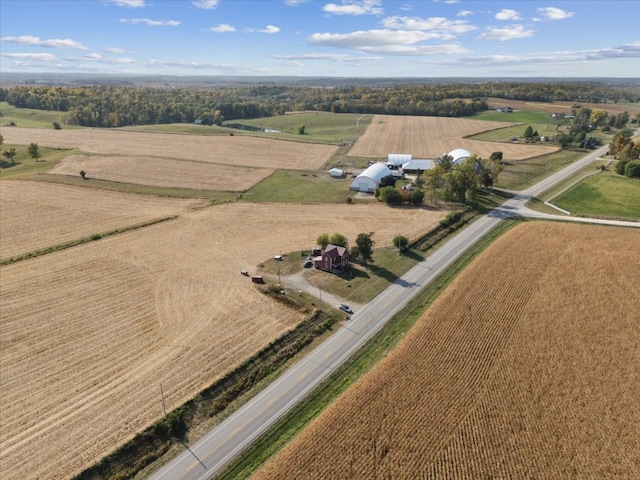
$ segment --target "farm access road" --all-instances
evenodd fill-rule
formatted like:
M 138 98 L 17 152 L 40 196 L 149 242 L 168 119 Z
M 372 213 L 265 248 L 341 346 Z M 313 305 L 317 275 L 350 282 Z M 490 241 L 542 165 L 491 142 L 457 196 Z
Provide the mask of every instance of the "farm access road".
M 354 313 L 349 321 L 314 350 L 286 371 L 270 385 L 177 457 L 149 477 L 154 480 L 204 480 L 213 477 L 238 454 L 255 440 L 361 347 L 389 320 L 426 286 L 449 267 L 467 250 L 505 218 L 524 215 L 547 218 L 640 227 L 638 222 L 597 221 L 581 218 L 539 214 L 526 208 L 525 202 L 569 177 L 587 164 L 605 153 L 608 147 L 603 147 L 568 166 L 517 195 L 471 224 L 396 281 L 372 301 Z

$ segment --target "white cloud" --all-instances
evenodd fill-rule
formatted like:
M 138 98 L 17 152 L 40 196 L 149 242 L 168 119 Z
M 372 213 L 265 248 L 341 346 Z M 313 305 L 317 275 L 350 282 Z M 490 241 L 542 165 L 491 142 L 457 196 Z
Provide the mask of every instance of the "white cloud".
M 126 52 L 124 49 L 117 47 L 109 47 L 105 48 L 105 51 L 112 54 L 122 54 Z
M 92 54 L 85 55 L 84 58 L 91 59 L 99 60 L 103 58 L 102 57 L 100 54 L 96 53 L 90 53 Z
M 383 26 L 388 28 L 408 30 L 431 31 L 440 33 L 442 38 L 452 38 L 452 34 L 460 34 L 475 30 L 477 28 L 471 25 L 464 20 L 458 20 L 452 21 L 442 17 L 421 18 L 417 17 L 409 17 L 393 16 L 385 18 L 382 22 Z
M 381 0 L 342 0 L 342 4 L 329 3 L 324 6 L 322 10 L 330 14 L 341 15 L 381 15 L 385 11 L 380 7 L 381 3 Z
M 309 43 L 357 50 L 369 53 L 400 55 L 426 55 L 460 53 L 468 53 L 469 51 L 461 46 L 452 44 L 429 46 L 415 44 L 424 41 L 439 37 L 439 34 L 416 31 L 392 30 L 379 30 L 358 31 L 346 34 L 317 33 L 312 35 L 308 38 Z
M 521 18 L 520 14 L 517 11 L 509 9 L 503 9 L 494 16 L 498 20 L 505 21 L 509 21 L 520 20 Z
M 26 35 L 16 37 L 10 36 L 1 38 L 0 40 L 23 45 L 44 47 L 51 48 L 67 48 L 81 50 L 87 50 L 87 48 L 78 42 L 70 39 L 55 39 L 43 40 L 35 36 Z
M 111 4 L 112 3 L 117 6 L 123 7 L 134 8 L 138 8 L 145 7 L 145 0 L 109 0 Z
M 463 10 L 459 12 L 458 12 L 457 16 L 460 17 L 466 17 L 474 14 L 472 13 L 474 12 L 467 10 Z
M 537 8 L 538 12 L 544 17 L 549 20 L 560 20 L 572 17 L 574 14 L 574 12 L 570 12 L 554 7 L 545 7 L 543 8 Z
M 259 30 L 259 32 L 269 34 L 274 34 L 280 32 L 280 28 L 272 25 L 268 25 L 263 29 Z
M 163 20 L 153 20 L 145 18 L 126 19 L 122 18 L 118 21 L 125 23 L 130 23 L 135 25 L 138 24 L 145 24 L 149 26 L 179 26 L 181 22 L 180 21 L 170 20 L 167 21 Z
M 316 53 L 309 54 L 289 55 L 282 55 L 278 54 L 272 55 L 272 58 L 288 60 L 324 60 L 341 63 L 352 62 L 364 62 L 379 61 L 383 59 L 383 57 L 377 56 L 357 56 L 342 54 Z
M 297 6 L 310 1 L 311 0 L 283 0 L 285 4 L 286 4 L 290 6 Z
M 487 27 L 486 31 L 476 38 L 480 40 L 492 40 L 505 41 L 514 39 L 531 37 L 535 30 L 526 29 L 520 24 L 502 28 Z
M 57 59 L 55 55 L 47 53 L 0 53 L 0 57 L 3 57 L 15 59 L 29 59 L 48 62 L 54 61 Z
M 235 32 L 236 28 L 228 24 L 220 24 L 214 27 L 210 27 L 208 30 L 216 33 L 220 33 Z
M 205 9 L 215 9 L 219 2 L 219 0 L 195 0 L 191 3 L 198 8 Z

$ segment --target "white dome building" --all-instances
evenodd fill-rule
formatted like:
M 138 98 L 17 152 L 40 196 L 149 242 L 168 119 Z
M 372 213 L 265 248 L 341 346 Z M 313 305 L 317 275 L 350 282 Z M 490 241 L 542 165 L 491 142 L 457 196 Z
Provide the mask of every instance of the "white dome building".
M 452 157 L 452 163 L 454 164 L 458 164 L 462 163 L 465 159 L 470 157 L 471 153 L 464 149 L 460 148 L 459 149 L 455 149 L 448 153 L 447 155 L 451 157 Z
M 374 192 L 379 185 L 381 179 L 392 174 L 391 170 L 383 163 L 374 163 L 365 170 L 354 179 L 350 186 L 350 190 L 361 192 L 370 193 Z

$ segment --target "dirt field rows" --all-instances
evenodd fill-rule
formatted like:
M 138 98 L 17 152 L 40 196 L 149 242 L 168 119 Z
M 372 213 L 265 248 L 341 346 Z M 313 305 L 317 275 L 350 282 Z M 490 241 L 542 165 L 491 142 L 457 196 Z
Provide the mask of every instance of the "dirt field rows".
M 517 100 L 512 100 L 497 98 L 487 98 L 488 104 L 493 107 L 497 107 L 508 106 L 516 110 L 536 111 L 545 112 L 550 114 L 555 113 L 559 113 L 570 114 L 572 110 L 575 106 L 577 102 L 541 102 Z M 615 114 L 622 113 L 626 111 L 630 113 L 631 118 L 634 118 L 634 113 L 640 111 L 639 106 L 615 104 L 589 103 L 580 102 L 579 106 L 596 110 L 604 110 L 611 114 Z
M 499 240 L 466 269 L 425 314 L 397 348 L 330 407 L 253 478 L 257 479 L 344 478 L 437 478 L 458 479 L 481 478 L 637 478 L 640 474 L 640 332 L 638 321 L 640 262 L 637 252 L 638 233 L 631 229 L 559 224 L 534 223 L 521 225 Z
M 377 246 L 390 245 L 399 231 L 411 239 L 435 225 L 446 213 L 421 209 L 397 210 L 380 205 L 272 205 L 236 203 L 186 213 L 177 219 L 0 268 L 2 295 L 0 299 L 0 365 L 3 387 L 0 393 L 0 469 L 3 479 L 67 478 L 107 454 L 162 415 L 161 383 L 168 411 L 178 406 L 261 347 L 300 321 L 301 315 L 283 307 L 257 291 L 239 271 L 253 267 L 275 254 L 308 249 L 321 232 L 341 232 L 353 242 L 357 234 L 375 229 Z M 60 236 L 66 235 L 64 223 L 59 223 Z M 36 223 L 29 224 L 32 234 L 39 229 Z M 57 243 L 53 230 L 46 237 Z
M 317 169 L 323 166 L 338 149 L 334 146 L 286 141 L 241 135 L 229 136 L 205 136 L 136 132 L 104 129 L 54 130 L 18 128 L 2 128 L 0 132 L 3 136 L 5 143 L 28 145 L 33 142 L 43 146 L 59 148 L 75 148 L 87 153 L 110 154 L 138 157 L 155 157 L 198 161 L 217 164 L 274 169 Z
M 498 128 L 505 128 L 509 123 L 464 119 L 433 117 L 375 115 L 364 134 L 356 142 L 349 152 L 349 155 L 358 156 L 385 157 L 390 153 L 403 153 L 410 154 L 415 158 L 436 158 L 457 148 L 462 148 L 482 158 L 489 158 L 494 151 L 502 151 L 505 159 L 519 160 L 558 151 L 558 147 L 533 145 L 498 143 L 467 139 L 463 137 Z
M 180 214 L 195 208 L 204 206 L 206 202 L 202 200 L 171 199 L 131 194 L 125 194 L 85 188 L 27 181 L 9 181 L 3 180 L 0 187 L 0 232 L 0 260 L 4 260 L 12 257 L 120 228 Z
M 274 169 L 216 165 L 209 163 L 184 160 L 164 159 L 144 157 L 80 155 L 69 155 L 51 169 L 48 173 L 61 175 L 78 176 L 80 171 L 84 170 L 89 178 L 133 184 L 190 189 L 240 192 L 245 191 L 273 173 Z

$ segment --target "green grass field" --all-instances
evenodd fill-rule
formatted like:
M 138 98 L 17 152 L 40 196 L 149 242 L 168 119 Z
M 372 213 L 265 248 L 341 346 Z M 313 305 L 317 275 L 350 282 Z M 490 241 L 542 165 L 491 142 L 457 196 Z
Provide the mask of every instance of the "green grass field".
M 574 187 L 559 196 L 552 201 L 553 204 L 568 211 L 573 215 L 611 218 L 640 220 L 640 180 L 628 178 L 623 176 L 605 173 L 588 177 Z
M 251 202 L 298 203 L 345 203 L 347 198 L 354 194 L 348 189 L 352 179 L 348 177 L 340 178 L 331 178 L 328 172 L 279 170 L 269 177 L 259 183 L 242 195 L 242 199 Z
M 576 151 L 566 149 L 552 154 L 535 157 L 508 164 L 498 178 L 497 187 L 509 190 L 519 190 L 532 185 L 536 182 L 560 169 L 570 163 L 577 160 L 585 155 L 585 151 Z
M 57 122 L 61 124 L 62 128 L 83 128 L 81 127 L 74 127 L 63 125 L 61 119 L 62 112 L 53 112 L 49 111 L 20 108 L 13 107 L 6 102 L 0 102 L 0 125 L 9 125 L 13 122 L 17 126 L 27 128 L 53 128 L 53 122 Z
M 304 112 L 254 119 L 223 122 L 226 124 L 231 123 L 237 123 L 262 129 L 276 130 L 281 133 L 251 132 L 257 134 L 280 138 L 290 138 L 300 141 L 323 143 L 331 143 L 352 142 L 362 134 L 371 120 L 372 115 L 349 114 L 334 114 L 319 112 Z M 302 136 L 297 131 L 301 125 L 305 125 L 305 132 Z

